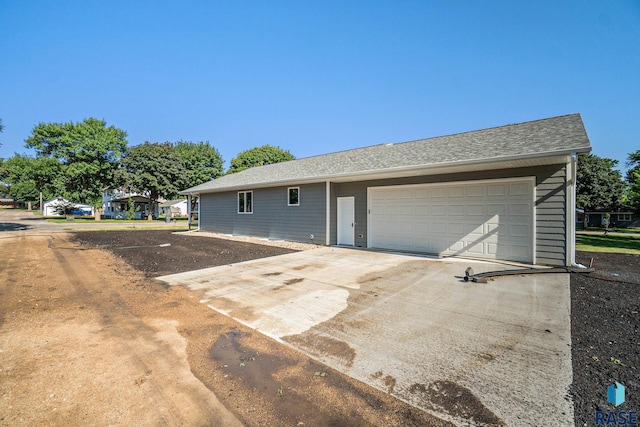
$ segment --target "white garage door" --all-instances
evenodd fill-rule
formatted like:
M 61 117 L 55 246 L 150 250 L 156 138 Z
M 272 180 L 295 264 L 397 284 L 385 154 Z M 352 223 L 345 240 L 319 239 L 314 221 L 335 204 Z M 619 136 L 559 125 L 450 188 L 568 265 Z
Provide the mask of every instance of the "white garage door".
M 368 188 L 369 210 L 368 247 L 416 251 L 446 255 L 456 255 L 527 262 L 533 263 L 534 212 L 533 207 L 533 179 L 476 181 L 451 184 L 432 184 Z

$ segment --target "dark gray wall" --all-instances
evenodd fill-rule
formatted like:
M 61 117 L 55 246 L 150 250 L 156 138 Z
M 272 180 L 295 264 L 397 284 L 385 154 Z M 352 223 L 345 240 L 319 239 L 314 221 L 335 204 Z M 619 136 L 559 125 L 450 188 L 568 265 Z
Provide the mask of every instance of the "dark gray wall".
M 326 183 L 300 185 L 300 206 L 287 206 L 288 190 L 289 186 L 260 189 L 247 188 L 246 191 L 253 190 L 253 214 L 237 214 L 237 191 L 202 195 L 199 220 L 201 230 L 229 234 L 243 235 L 303 242 L 310 242 L 310 234 L 314 235 L 313 242 L 321 244 L 326 243 L 325 213 Z
M 337 240 L 335 202 L 336 197 L 355 196 L 356 246 L 367 247 L 367 187 L 410 184 L 450 182 L 536 176 L 536 260 L 537 264 L 564 265 L 565 261 L 565 224 L 565 164 L 548 166 L 525 168 L 484 171 L 469 173 L 423 176 L 404 178 L 343 183 L 332 184 L 330 244 L 336 244 Z

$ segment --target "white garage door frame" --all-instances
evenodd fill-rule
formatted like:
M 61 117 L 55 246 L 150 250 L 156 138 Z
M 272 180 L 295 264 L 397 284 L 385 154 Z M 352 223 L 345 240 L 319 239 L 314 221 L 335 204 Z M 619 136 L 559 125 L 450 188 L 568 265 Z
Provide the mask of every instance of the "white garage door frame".
M 535 176 L 527 176 L 525 177 L 489 179 L 481 180 L 457 181 L 419 184 L 414 184 L 367 187 L 367 247 L 371 249 L 374 235 L 372 227 L 371 212 L 372 194 L 377 190 L 421 188 L 436 187 L 466 186 L 492 184 L 517 183 L 527 183 L 531 189 L 531 234 L 531 260 L 526 262 L 536 263 L 536 197 Z

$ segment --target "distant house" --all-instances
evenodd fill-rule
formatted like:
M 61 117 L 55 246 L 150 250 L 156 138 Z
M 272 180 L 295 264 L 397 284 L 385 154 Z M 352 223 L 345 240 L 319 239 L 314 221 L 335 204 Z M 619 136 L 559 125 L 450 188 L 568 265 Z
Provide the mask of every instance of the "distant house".
M 189 198 L 198 197 L 199 230 L 325 244 L 420 252 L 446 256 L 463 256 L 550 265 L 573 265 L 575 261 L 575 196 L 576 153 L 590 153 L 591 147 L 580 114 L 562 116 L 481 130 L 394 144 L 387 143 L 252 168 L 222 177 L 182 191 Z
M 159 204 L 160 211 L 162 215 L 170 215 L 170 217 L 187 217 L 187 199 L 178 199 L 164 202 Z
M 0 198 L 0 208 L 22 208 L 26 205 L 22 202 L 16 201 L 12 198 Z
M 134 219 L 144 219 L 150 214 L 151 199 L 134 192 L 130 192 L 124 189 L 118 189 L 109 189 L 104 192 L 102 198 L 102 217 L 109 219 L 126 219 L 129 208 L 129 200 L 132 200 L 134 204 Z M 158 218 L 158 206 L 157 203 L 153 213 L 154 217 Z
M 42 210 L 43 216 L 59 217 L 65 216 L 56 211 L 56 208 L 61 204 L 66 203 L 64 204 L 70 203 L 68 200 L 62 197 L 57 197 L 43 203 L 43 208 Z M 90 205 L 78 203 L 73 203 L 73 210 L 72 214 L 79 216 L 90 216 L 94 214 L 94 208 Z
M 608 209 L 599 209 L 592 211 L 586 211 L 584 215 L 587 227 L 605 227 L 606 215 L 609 214 L 609 227 L 623 227 L 621 228 L 636 226 L 640 226 L 640 217 L 631 211 L 625 210 L 621 210 L 617 211 Z M 582 226 L 582 222 L 578 222 L 578 227 Z

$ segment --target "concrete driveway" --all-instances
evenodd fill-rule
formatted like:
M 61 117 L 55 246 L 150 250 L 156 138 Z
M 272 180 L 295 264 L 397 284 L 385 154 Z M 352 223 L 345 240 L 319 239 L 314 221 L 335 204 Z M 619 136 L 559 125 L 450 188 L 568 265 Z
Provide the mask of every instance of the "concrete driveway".
M 440 417 L 461 425 L 476 424 L 537 425 L 573 425 L 573 405 L 568 391 L 572 381 L 569 274 L 553 274 L 501 277 L 484 284 L 466 283 L 458 278 L 469 265 L 477 272 L 511 268 L 497 263 L 424 257 L 331 247 L 312 250 L 162 277 L 169 285 L 183 285 L 199 293 L 203 303 L 334 368 Z

